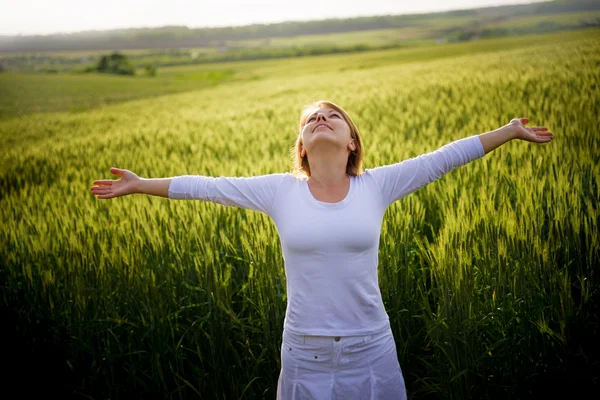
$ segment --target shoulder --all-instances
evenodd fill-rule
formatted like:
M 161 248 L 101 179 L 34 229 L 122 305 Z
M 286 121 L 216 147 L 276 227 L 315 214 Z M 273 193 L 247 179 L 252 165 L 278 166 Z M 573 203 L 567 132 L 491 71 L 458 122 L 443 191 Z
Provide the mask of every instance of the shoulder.
M 381 191 L 383 184 L 383 179 L 381 179 L 382 172 L 381 167 L 376 167 L 374 168 L 367 168 L 359 175 L 354 177 L 363 187 L 367 188 L 372 191 Z
M 373 168 L 367 168 L 360 174 L 354 177 L 356 179 L 363 181 L 372 181 L 375 175 L 373 171 Z

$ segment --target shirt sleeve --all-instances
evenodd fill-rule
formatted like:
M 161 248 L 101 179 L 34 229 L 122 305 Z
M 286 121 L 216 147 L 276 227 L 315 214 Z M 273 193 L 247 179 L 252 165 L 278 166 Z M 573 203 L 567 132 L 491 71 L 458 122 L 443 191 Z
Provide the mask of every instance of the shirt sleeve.
M 397 200 L 438 179 L 455 168 L 466 164 L 485 155 L 484 148 L 477 134 L 466 138 L 460 139 L 443 146 L 435 151 L 417 156 L 398 163 L 382 166 L 367 170 L 379 185 L 385 202 L 387 206 Z
M 208 201 L 224 205 L 245 208 L 266 213 L 270 215 L 278 189 L 286 174 L 279 173 L 252 177 L 213 177 L 197 175 L 185 175 L 173 177 L 168 190 L 168 199 L 189 200 L 194 199 Z

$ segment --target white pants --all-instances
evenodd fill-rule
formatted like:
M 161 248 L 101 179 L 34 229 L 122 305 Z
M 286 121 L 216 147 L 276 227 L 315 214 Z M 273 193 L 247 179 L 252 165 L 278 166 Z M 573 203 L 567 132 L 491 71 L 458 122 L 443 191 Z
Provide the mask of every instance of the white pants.
M 296 335 L 284 330 L 281 352 L 281 360 L 282 366 L 278 382 L 277 395 L 278 400 L 402 400 L 407 399 L 404 380 L 397 356 L 395 343 L 391 329 L 387 327 L 384 331 L 372 335 L 339 337 L 325 336 L 310 336 Z

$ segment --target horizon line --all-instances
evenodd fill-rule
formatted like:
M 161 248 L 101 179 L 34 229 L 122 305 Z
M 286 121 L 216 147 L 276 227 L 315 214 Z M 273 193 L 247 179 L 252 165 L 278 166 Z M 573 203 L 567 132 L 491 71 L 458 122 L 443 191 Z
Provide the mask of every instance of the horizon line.
M 361 15 L 335 18 L 313 19 L 303 19 L 297 20 L 291 19 L 274 22 L 257 22 L 245 24 L 237 24 L 189 27 L 188 25 L 171 25 L 149 26 L 137 26 L 119 27 L 104 29 L 96 29 L 73 31 L 66 31 L 43 34 L 10 34 L 0 33 L 0 37 L 34 37 L 63 36 L 87 33 L 96 33 L 118 31 L 170 28 L 185 28 L 191 30 L 228 28 L 238 28 L 254 26 L 268 26 L 288 23 L 317 22 L 324 22 L 330 20 L 343 20 L 391 16 L 407 16 L 424 15 L 441 14 L 459 11 L 476 10 L 481 10 L 502 7 L 516 7 L 533 4 L 550 3 L 555 0 L 539 1 L 534 0 L 529 3 L 511 4 L 503 4 L 492 6 L 450 9 L 435 11 L 414 13 L 384 14 Z

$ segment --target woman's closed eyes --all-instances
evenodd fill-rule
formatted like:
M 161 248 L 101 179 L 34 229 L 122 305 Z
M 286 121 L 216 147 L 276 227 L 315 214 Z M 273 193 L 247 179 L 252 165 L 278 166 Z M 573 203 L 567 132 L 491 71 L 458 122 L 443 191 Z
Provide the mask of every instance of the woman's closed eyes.
M 307 121 L 307 123 L 309 123 L 316 119 L 316 117 L 315 116 L 311 116 Z M 340 118 L 341 117 L 337 114 L 331 114 L 329 118 L 334 117 Z

